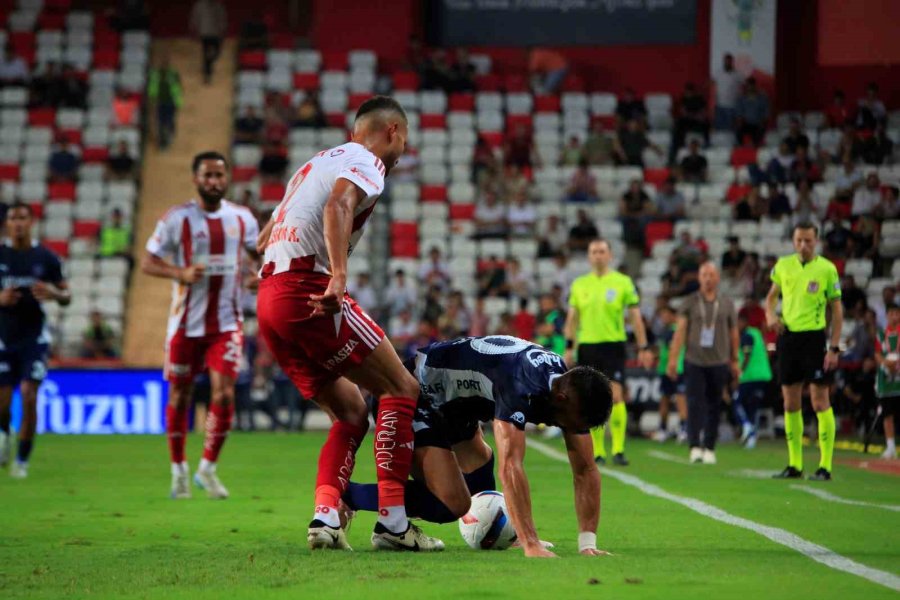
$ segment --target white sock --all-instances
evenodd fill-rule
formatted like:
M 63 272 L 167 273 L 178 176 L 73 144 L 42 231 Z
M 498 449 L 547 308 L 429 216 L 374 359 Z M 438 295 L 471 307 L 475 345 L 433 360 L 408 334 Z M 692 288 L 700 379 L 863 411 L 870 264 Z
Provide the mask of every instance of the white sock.
M 183 473 L 183 468 L 184 463 L 171 463 L 171 471 L 172 475 L 179 475 Z
M 385 528 L 394 533 L 404 533 L 408 527 L 408 520 L 404 506 L 393 506 L 379 509 L 379 515 L 378 520 Z
M 340 527 L 340 521 L 338 511 L 336 508 L 323 505 L 317 505 L 314 514 L 314 519 L 322 522 L 331 527 L 336 528 Z
M 886 443 L 886 449 L 893 453 L 897 452 L 896 451 L 895 443 L 895 439 L 893 438 L 887 438 Z
M 198 471 L 215 471 L 216 463 L 210 461 L 202 457 L 198 467 Z

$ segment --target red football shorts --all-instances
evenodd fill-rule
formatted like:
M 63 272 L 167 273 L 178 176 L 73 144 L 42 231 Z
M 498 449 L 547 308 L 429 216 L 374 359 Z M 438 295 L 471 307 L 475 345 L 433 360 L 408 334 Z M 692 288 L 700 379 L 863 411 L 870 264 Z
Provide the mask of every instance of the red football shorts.
M 164 373 L 167 380 L 172 383 L 188 383 L 207 368 L 232 378 L 236 378 L 242 357 L 243 347 L 243 335 L 241 330 L 213 334 L 197 337 L 188 337 L 184 335 L 184 330 L 180 329 L 167 343 Z
M 257 313 L 259 330 L 281 367 L 305 398 L 314 399 L 322 387 L 363 362 L 385 336 L 383 331 L 349 295 L 345 293 L 342 311 L 334 315 L 309 317 L 313 310 L 308 304 L 311 295 L 324 294 L 328 281 L 327 276 L 287 272 L 266 277 L 260 282 L 257 301 Z

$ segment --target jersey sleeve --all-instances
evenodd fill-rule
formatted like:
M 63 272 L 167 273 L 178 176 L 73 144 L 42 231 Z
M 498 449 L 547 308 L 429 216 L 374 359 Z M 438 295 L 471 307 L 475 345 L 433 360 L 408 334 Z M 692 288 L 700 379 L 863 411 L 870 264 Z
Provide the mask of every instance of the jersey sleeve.
M 62 265 L 60 260 L 54 253 L 48 253 L 46 261 L 47 263 L 46 280 L 54 285 L 58 284 L 64 280 L 62 272 Z
M 781 273 L 779 268 L 781 264 L 781 260 L 777 261 L 770 274 L 770 280 L 781 288 L 782 284 Z
M 825 288 L 825 295 L 828 300 L 831 301 L 841 298 L 842 294 L 838 272 L 835 266 L 831 265 L 828 272 Z
M 740 339 L 739 343 L 742 350 L 745 354 L 749 354 L 751 352 L 754 342 L 752 337 L 749 332 L 746 331 L 740 335 Z
M 575 309 L 577 311 L 581 309 L 578 303 L 579 294 L 577 292 L 579 285 L 579 281 L 577 278 L 570 286 L 568 298 L 568 306 Z
M 365 192 L 367 198 L 380 195 L 384 188 L 384 168 L 380 160 L 369 152 L 350 153 L 338 174 L 338 178 L 343 178 L 352 182 Z
M 640 303 L 640 298 L 633 280 L 630 277 L 626 279 L 624 289 L 624 300 L 625 306 L 630 307 L 638 306 Z
M 154 232 L 148 240 L 146 246 L 146 250 L 150 253 L 161 258 L 169 256 L 175 253 L 177 249 L 177 238 L 172 230 L 172 220 L 168 215 L 158 221 Z
M 257 220 L 248 212 L 239 216 L 242 220 L 244 224 L 244 238 L 242 242 L 246 250 L 256 253 L 256 249 L 257 239 L 259 235 L 259 226 Z

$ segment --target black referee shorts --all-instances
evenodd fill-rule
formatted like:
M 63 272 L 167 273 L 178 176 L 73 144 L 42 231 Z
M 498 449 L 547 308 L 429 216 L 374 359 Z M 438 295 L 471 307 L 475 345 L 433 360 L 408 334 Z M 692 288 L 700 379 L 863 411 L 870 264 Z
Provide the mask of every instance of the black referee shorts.
M 624 385 L 625 375 L 626 349 L 625 342 L 609 342 L 611 343 L 579 344 L 577 351 L 577 361 L 579 365 L 592 367 L 598 370 L 611 380 Z
M 825 371 L 823 366 L 826 350 L 826 335 L 825 330 L 794 332 L 786 331 L 779 337 L 777 345 L 778 367 L 781 385 L 788 385 L 800 383 L 830 384 L 833 380 L 834 371 Z

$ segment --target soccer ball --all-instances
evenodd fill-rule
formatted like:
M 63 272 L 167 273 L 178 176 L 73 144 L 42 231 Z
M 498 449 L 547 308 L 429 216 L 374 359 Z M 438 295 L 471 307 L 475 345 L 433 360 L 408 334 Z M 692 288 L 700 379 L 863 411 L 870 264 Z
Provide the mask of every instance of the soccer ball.
M 459 521 L 460 533 L 467 544 L 474 549 L 491 549 L 500 550 L 508 548 L 516 539 L 516 533 L 511 520 L 508 515 L 504 497 L 502 493 L 497 491 L 483 491 L 473 496 L 470 509 Z

